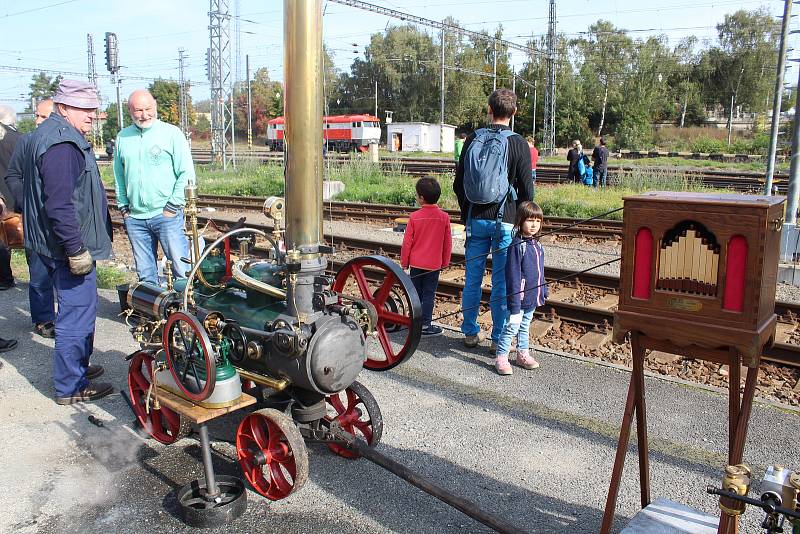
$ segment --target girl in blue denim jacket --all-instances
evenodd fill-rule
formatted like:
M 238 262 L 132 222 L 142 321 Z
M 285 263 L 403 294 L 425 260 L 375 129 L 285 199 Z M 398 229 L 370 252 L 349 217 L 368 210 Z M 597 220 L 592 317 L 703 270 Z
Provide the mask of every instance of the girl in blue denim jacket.
M 529 352 L 529 328 L 536 307 L 544 304 L 548 294 L 547 287 L 544 276 L 544 251 L 538 239 L 542 227 L 543 213 L 540 207 L 534 202 L 526 201 L 518 206 L 515 224 L 516 233 L 508 250 L 505 271 L 508 310 L 506 323 L 498 342 L 494 365 L 499 375 L 511 375 L 513 371 L 509 358 L 512 339 L 517 338 L 517 365 L 526 369 L 534 369 L 540 366 Z

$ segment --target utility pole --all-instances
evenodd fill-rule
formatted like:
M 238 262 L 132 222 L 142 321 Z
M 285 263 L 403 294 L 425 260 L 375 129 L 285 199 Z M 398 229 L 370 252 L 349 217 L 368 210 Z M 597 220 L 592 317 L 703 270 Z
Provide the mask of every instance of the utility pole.
M 532 108 L 532 135 L 535 139 L 536 131 L 536 118 L 537 96 L 537 82 L 538 80 L 534 77 L 533 97 Z
M 118 48 L 118 40 L 116 34 L 111 32 L 105 32 L 105 45 L 106 63 L 107 69 L 112 76 L 112 81 L 116 86 L 117 111 L 118 119 L 118 124 L 119 130 L 124 128 L 120 90 L 121 79 L 119 75 Z
M 795 227 L 797 222 L 798 201 L 800 197 L 800 120 L 796 117 L 793 123 L 793 129 L 791 147 L 791 157 L 789 183 L 785 216 L 784 234 L 786 234 L 787 226 Z M 796 100 L 795 109 L 800 111 L 800 89 L 796 93 Z M 798 81 L 798 87 L 800 87 L 800 75 Z M 797 246 L 795 241 L 791 246 Z
M 515 95 L 516 93 L 516 81 L 515 66 L 512 66 L 512 91 Z M 511 119 L 510 128 L 511 126 L 511 131 L 514 131 L 515 125 L 515 115 L 512 115 Z
M 234 40 L 234 65 L 235 75 L 233 79 L 234 84 L 238 84 L 241 80 L 241 34 L 242 36 L 241 27 L 241 4 L 240 0 L 234 0 Z
M 557 44 L 556 29 L 556 7 L 555 0 L 550 0 L 549 5 L 549 12 L 548 31 L 546 43 L 547 45 L 547 81 L 545 89 L 544 116 L 544 133 L 542 146 L 544 155 L 552 155 L 555 151 L 555 113 L 556 107 L 555 103 L 556 97 L 556 48 Z
M 184 48 L 179 48 L 179 82 L 179 106 L 180 128 L 187 140 L 189 139 L 188 99 L 188 90 L 185 79 L 185 61 L 186 57 Z
M 773 180 L 775 157 L 779 130 L 780 112 L 783 89 L 784 69 L 786 57 L 787 45 L 787 41 L 791 16 L 792 0 L 785 0 L 784 12 L 782 20 L 782 30 L 779 49 L 778 63 L 776 73 L 771 125 L 771 133 L 767 164 L 767 169 L 765 179 L 765 195 L 771 194 Z
M 209 51 L 209 78 L 211 86 L 212 137 L 212 158 L 221 164 L 225 170 L 229 162 L 235 164 L 235 156 L 229 149 L 228 135 L 233 136 L 233 120 L 232 95 L 226 94 L 226 89 L 230 94 L 231 80 L 231 72 L 230 67 L 231 57 L 229 0 L 210 0 L 209 17 L 210 46 Z M 230 147 L 235 150 L 234 146 Z
M 378 85 L 377 78 L 374 83 L 375 94 L 374 111 L 374 115 L 377 119 L 378 115 Z
M 497 41 L 493 41 L 493 90 L 497 90 Z
M 249 53 L 246 57 L 246 66 L 247 88 L 248 118 L 247 135 L 248 151 L 252 151 L 252 104 L 251 81 L 250 76 Z
M 93 45 L 93 38 L 91 34 L 87 34 L 88 76 L 88 81 L 94 86 L 99 102 L 100 98 L 100 94 L 97 81 L 98 77 L 96 69 L 95 56 Z M 92 145 L 99 148 L 103 145 L 102 130 L 100 123 L 100 107 L 95 111 L 95 119 L 92 126 Z M 35 107 L 32 107 L 32 110 L 35 114 Z
M 445 120 L 444 116 L 445 110 L 445 35 L 444 28 L 442 28 L 440 33 L 441 55 L 440 84 L 440 152 L 444 152 L 444 128 Z

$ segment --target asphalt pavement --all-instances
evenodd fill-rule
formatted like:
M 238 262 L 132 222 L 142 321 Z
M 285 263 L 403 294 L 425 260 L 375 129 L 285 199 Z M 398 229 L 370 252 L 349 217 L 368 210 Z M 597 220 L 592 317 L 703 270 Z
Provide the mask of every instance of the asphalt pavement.
M 386 373 L 362 372 L 359 380 L 371 390 L 382 408 L 385 428 L 378 450 L 462 497 L 530 532 L 598 532 L 630 373 L 609 366 L 548 353 L 536 353 L 542 368 L 530 371 L 517 368 L 510 378 L 494 374 L 486 347 L 465 350 L 459 333 L 447 332 L 443 337 L 423 340 L 411 360 Z M 0 433 L 3 445 L 0 463 L 0 532 L 32 533 L 183 532 L 193 531 L 178 520 L 175 492 L 181 485 L 202 476 L 199 443 L 194 435 L 168 447 L 138 437 L 131 430 L 132 413 L 118 393 L 95 403 L 59 407 L 52 401 L 52 342 L 31 334 L 26 285 L 22 284 L 0 298 L 0 336 L 17 338 L 19 347 L 0 356 Z M 248 510 L 241 518 L 211 533 L 487 532 L 487 528 L 366 460 L 347 460 L 332 454 L 324 445 L 309 445 L 310 477 L 304 487 L 286 499 L 273 503 L 248 490 Z M 651 447 L 652 493 L 716 514 L 716 501 L 705 493 L 706 485 L 719 483 L 727 452 L 727 394 L 648 377 L 646 384 Z M 758 403 L 753 408 L 745 459 L 759 478 L 766 466 L 775 463 L 800 470 L 798 412 Z M 102 290 L 93 361 L 106 367 L 104 378 L 118 389 L 126 386 L 126 355 L 138 349 L 118 315 L 117 292 Z M 217 473 L 241 476 L 231 441 L 242 414 L 233 414 L 210 424 Z M 620 530 L 640 507 L 634 446 L 629 450 L 614 530 Z M 745 515 L 744 532 L 754 532 L 762 516 L 752 509 Z M 89 414 L 105 422 L 102 429 L 88 422 Z

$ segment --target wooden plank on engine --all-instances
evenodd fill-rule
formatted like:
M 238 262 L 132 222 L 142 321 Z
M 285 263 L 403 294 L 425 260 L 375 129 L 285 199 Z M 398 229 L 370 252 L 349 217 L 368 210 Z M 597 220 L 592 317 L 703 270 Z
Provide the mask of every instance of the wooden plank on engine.
M 158 386 L 157 398 L 161 404 L 187 418 L 197 425 L 256 403 L 256 398 L 248 394 L 243 393 L 237 402 L 231 406 L 215 408 L 208 408 L 197 405 Z

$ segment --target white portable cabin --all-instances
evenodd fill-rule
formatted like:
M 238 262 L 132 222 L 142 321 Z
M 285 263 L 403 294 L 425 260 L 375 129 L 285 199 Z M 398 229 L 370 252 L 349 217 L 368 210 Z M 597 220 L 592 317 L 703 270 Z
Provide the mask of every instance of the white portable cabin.
M 417 151 L 440 152 L 440 125 L 422 122 L 394 122 L 387 125 L 387 146 L 390 152 L 412 152 Z M 454 152 L 455 126 L 444 124 L 443 129 L 443 142 L 444 152 Z

